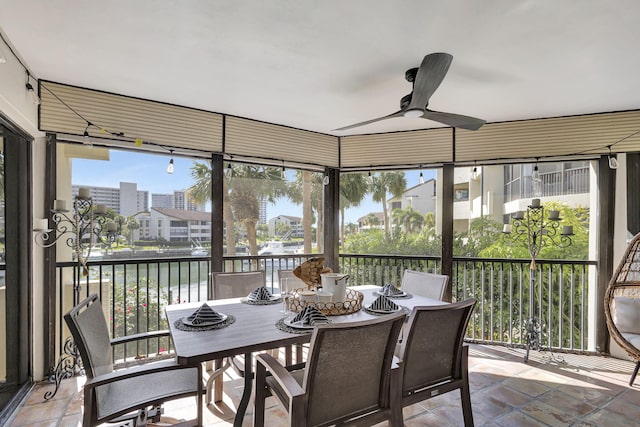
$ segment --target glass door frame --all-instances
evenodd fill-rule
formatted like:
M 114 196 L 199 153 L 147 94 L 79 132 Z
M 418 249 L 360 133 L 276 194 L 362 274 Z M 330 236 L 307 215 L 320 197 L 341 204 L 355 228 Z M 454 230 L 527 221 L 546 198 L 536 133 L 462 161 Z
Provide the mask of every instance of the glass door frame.
M 0 410 L 0 425 L 10 417 L 17 406 L 28 392 L 32 382 L 32 363 L 33 333 L 31 316 L 32 312 L 32 237 L 31 233 L 33 212 L 32 205 L 32 138 L 0 115 L 0 124 L 3 128 L 4 147 L 3 152 L 5 161 L 4 166 L 5 200 L 11 203 L 5 203 L 5 281 L 12 286 L 6 286 L 6 306 L 7 330 L 5 347 L 7 351 L 6 365 L 7 379 L 6 377 L 7 390 L 14 392 L 11 398 Z

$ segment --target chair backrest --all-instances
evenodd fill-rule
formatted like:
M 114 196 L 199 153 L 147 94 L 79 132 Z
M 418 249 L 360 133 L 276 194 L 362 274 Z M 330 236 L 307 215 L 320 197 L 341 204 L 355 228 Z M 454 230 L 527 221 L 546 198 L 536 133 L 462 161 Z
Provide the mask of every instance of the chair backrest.
M 111 346 L 108 328 L 104 314 L 97 295 L 93 294 L 81 302 L 64 316 L 65 321 L 69 328 L 81 357 L 88 380 L 96 376 L 112 372 L 113 370 L 113 364 Z
M 449 276 L 410 270 L 405 270 L 402 280 L 401 289 L 407 293 L 419 295 L 429 298 L 442 301 L 444 297 L 445 291 L 449 281 Z
M 294 287 L 297 289 L 301 288 L 306 289 L 308 285 L 295 275 L 292 270 L 278 269 L 278 277 L 281 290 L 282 288 L 282 280 L 285 279 L 293 280 Z
M 457 303 L 434 306 L 424 306 L 414 307 L 410 315 L 398 356 L 401 358 L 403 371 L 402 386 L 403 396 L 412 391 L 438 383 L 459 379 L 462 374 L 461 370 L 462 350 L 466 329 L 476 301 L 474 298 Z
M 401 327 L 406 316 L 401 312 L 364 321 L 321 325 L 314 329 L 303 381 L 303 386 L 307 394 L 307 425 L 324 425 L 348 416 L 363 414 L 381 408 L 388 407 L 390 370 L 394 351 Z
M 261 286 L 265 286 L 266 282 L 266 278 L 264 269 L 259 271 L 243 272 L 211 272 L 211 295 L 212 299 L 220 299 L 242 297 L 246 296 L 252 291 Z

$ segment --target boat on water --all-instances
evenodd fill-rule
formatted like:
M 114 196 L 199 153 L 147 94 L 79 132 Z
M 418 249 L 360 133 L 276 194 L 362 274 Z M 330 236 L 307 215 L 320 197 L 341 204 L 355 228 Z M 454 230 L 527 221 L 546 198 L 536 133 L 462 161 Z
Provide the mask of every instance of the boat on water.
M 283 242 L 279 241 L 269 241 L 258 251 L 258 255 L 260 256 L 276 254 L 285 254 L 284 246 Z
M 210 252 L 202 246 L 199 240 L 193 240 L 192 238 L 191 243 L 192 243 L 191 248 L 191 256 L 207 256 Z
M 286 244 L 281 241 L 268 241 L 258 252 L 259 256 L 273 255 L 292 254 L 301 253 L 302 249 L 300 245 L 295 244 Z
M 207 256 L 209 253 L 209 251 L 201 247 L 197 248 L 193 248 L 191 251 L 191 255 L 194 256 Z

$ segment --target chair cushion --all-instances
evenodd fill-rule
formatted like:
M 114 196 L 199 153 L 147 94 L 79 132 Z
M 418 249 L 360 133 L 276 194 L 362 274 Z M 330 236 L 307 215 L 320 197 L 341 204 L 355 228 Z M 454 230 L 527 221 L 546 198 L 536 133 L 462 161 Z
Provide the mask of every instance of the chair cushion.
M 624 333 L 622 333 L 622 335 L 630 344 L 639 349 L 640 349 L 640 334 Z
M 164 401 L 168 398 L 173 399 L 193 394 L 197 389 L 199 379 L 197 368 L 171 370 L 130 378 L 96 387 L 98 416 L 100 420 L 107 420 L 124 409 L 130 408 L 135 409 L 145 407 L 153 403 Z
M 615 308 L 615 314 L 614 321 L 616 326 L 621 333 L 640 334 L 640 298 L 616 297 L 614 298 Z

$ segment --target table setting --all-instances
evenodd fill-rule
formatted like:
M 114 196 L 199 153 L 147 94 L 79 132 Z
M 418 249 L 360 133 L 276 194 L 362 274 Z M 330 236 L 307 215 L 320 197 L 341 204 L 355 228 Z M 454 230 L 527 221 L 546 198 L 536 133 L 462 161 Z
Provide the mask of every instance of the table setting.
M 282 331 L 292 333 L 307 333 L 312 332 L 316 325 L 333 323 L 332 321 L 316 307 L 312 305 L 308 305 L 300 312 L 281 319 L 276 323 L 276 327 Z
M 266 287 L 262 286 L 252 291 L 247 297 L 241 299 L 242 303 L 250 305 L 268 305 L 277 304 L 282 301 L 283 296 L 279 295 L 273 295 Z
M 381 288 L 373 292 L 374 296 L 384 296 L 388 298 L 394 299 L 398 299 L 403 298 L 407 299 L 412 297 L 412 295 L 398 288 L 392 284 L 388 283 Z
M 174 322 L 174 326 L 178 329 L 184 331 L 205 331 L 223 328 L 235 322 L 236 318 L 232 315 L 223 313 L 216 311 L 206 303 L 203 303 L 199 308 L 194 311 L 191 315 L 179 318 Z

